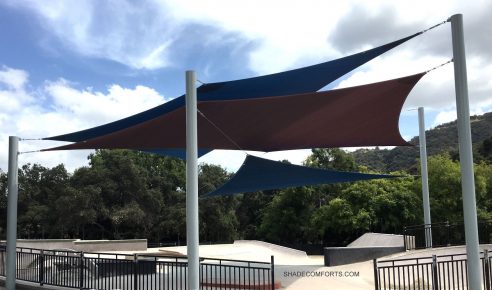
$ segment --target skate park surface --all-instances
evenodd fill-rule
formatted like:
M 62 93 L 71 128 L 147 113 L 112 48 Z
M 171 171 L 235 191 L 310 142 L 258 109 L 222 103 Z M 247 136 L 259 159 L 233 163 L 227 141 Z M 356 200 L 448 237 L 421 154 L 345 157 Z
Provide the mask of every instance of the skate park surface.
M 374 289 L 374 273 L 372 260 L 351 264 L 329 267 L 324 266 L 323 256 L 309 256 L 304 252 L 280 246 L 259 241 L 236 241 L 232 244 L 202 245 L 199 250 L 202 257 L 269 262 L 272 254 L 275 259 L 275 280 L 281 283 L 281 289 L 297 290 L 306 289 Z M 380 260 L 389 259 L 428 257 L 435 255 L 466 254 L 465 246 L 406 251 L 384 257 Z M 186 246 L 174 247 L 159 248 L 160 251 L 171 251 L 186 255 Z M 481 250 L 486 249 L 492 250 L 492 245 L 481 245 Z
M 260 241 L 236 241 L 230 244 L 200 245 L 199 252 L 201 258 L 210 258 L 270 262 L 272 254 L 274 256 L 275 266 L 275 281 L 280 283 L 280 289 L 296 290 L 307 289 L 374 289 L 374 272 L 372 260 L 344 265 L 328 267 L 324 265 L 324 256 L 308 256 L 305 252 Z M 383 257 L 377 260 L 428 257 L 435 255 L 466 254 L 465 246 L 451 247 L 407 251 Z M 186 255 L 186 246 L 151 248 L 140 251 L 116 251 L 113 253 L 131 254 Z M 39 284 L 28 288 L 19 287 L 16 289 L 65 289 L 60 287 L 44 286 L 39 288 Z M 481 245 L 481 250 L 488 249 L 492 252 L 492 245 Z M 364 246 L 373 242 L 367 241 L 358 245 Z M 378 242 L 382 237 L 378 236 Z M 1 285 L 0 290 L 4 290 Z

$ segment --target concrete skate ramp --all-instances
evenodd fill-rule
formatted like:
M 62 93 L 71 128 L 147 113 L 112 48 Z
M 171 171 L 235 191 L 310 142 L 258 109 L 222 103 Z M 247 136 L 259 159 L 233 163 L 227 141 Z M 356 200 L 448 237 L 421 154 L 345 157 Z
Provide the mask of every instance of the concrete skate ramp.
M 333 266 L 342 265 L 365 261 L 385 256 L 404 251 L 405 249 L 402 235 L 385 234 L 377 233 L 366 233 L 351 243 L 346 247 L 328 247 L 324 248 L 324 262 L 325 266 Z
M 282 265 L 301 265 L 320 264 L 321 260 L 317 259 L 312 259 L 303 251 L 265 242 L 252 240 L 238 240 L 231 244 L 200 245 L 200 257 L 211 258 L 244 260 L 264 262 L 270 262 L 270 258 L 273 254 L 275 258 L 275 264 Z M 170 247 L 160 248 L 160 250 L 172 251 L 186 255 L 187 250 L 186 246 L 179 246 L 175 247 Z
M 266 242 L 254 240 L 237 240 L 233 243 L 238 246 L 249 246 L 263 248 L 268 249 L 272 251 L 272 254 L 282 254 L 287 256 L 291 256 L 299 258 L 303 258 L 307 257 L 307 256 L 306 252 L 286 247 Z
M 404 247 L 403 236 L 401 235 L 388 234 L 376 233 L 365 233 L 357 239 L 351 243 L 346 247 Z

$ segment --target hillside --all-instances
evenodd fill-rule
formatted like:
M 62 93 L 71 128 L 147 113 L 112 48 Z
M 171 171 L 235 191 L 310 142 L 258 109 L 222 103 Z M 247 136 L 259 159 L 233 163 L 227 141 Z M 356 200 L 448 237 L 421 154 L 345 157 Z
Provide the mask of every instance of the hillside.
M 357 163 L 374 170 L 386 172 L 389 171 L 404 170 L 415 172 L 419 165 L 417 162 L 419 157 L 418 136 L 411 139 L 410 143 L 416 145 L 411 147 L 396 147 L 392 149 L 363 149 L 357 150 L 351 153 Z M 449 152 L 452 157 L 457 158 L 458 154 L 458 143 L 457 124 L 454 120 L 453 122 L 446 123 L 426 131 L 427 147 L 428 156 Z M 492 112 L 483 115 L 471 117 L 471 123 L 472 139 L 474 150 L 474 157 L 475 161 L 483 159 L 484 149 L 484 141 L 489 147 L 492 140 Z M 486 150 L 485 155 L 490 154 L 490 150 Z

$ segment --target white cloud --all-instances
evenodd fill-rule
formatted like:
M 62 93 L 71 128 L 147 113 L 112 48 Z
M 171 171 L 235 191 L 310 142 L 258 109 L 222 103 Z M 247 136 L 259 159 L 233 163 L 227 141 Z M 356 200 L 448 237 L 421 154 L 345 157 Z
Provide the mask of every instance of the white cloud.
M 440 111 L 435 117 L 433 122 L 433 126 L 437 126 L 437 125 L 449 122 L 455 121 L 457 118 L 457 112 L 455 108 L 451 109 L 453 110 L 444 111 Z M 470 116 L 479 115 L 486 113 L 481 107 L 474 107 L 476 108 L 471 108 L 469 114 Z
M 327 41 L 329 34 L 334 28 L 339 15 L 343 14 L 350 7 L 350 3 L 345 1 L 331 2 L 318 0 L 297 2 L 273 1 L 262 1 L 258 0 L 248 1 L 192 1 L 170 0 L 160 2 L 164 7 L 168 7 L 174 19 L 178 19 L 182 22 L 203 23 L 224 31 L 239 33 L 247 39 L 254 40 L 257 44 L 249 54 L 250 68 L 257 73 L 270 73 L 301 65 L 301 63 L 311 62 L 339 55 L 330 45 Z
M 32 97 L 27 94 L 24 87 L 28 81 L 28 74 L 24 71 L 3 66 L 0 71 L 0 102 L 2 109 L 3 113 L 14 113 L 21 109 L 23 104 L 32 102 Z
M 29 9 L 37 15 L 44 26 L 63 43 L 78 53 L 113 60 L 140 69 L 153 69 L 172 65 L 169 55 L 177 38 L 184 42 L 192 42 L 181 34 L 187 26 L 195 24 L 216 28 L 210 35 L 201 37 L 217 40 L 217 35 L 227 37 L 226 33 L 235 33 L 256 44 L 248 53 L 250 69 L 258 73 L 269 73 L 339 57 L 347 53 L 335 49 L 338 45 L 330 37 L 335 33 L 360 41 L 359 46 L 354 42 L 354 52 L 360 50 L 362 45 L 374 46 L 379 44 L 377 36 L 368 44 L 366 35 L 383 35 L 392 40 L 404 36 L 410 28 L 412 33 L 446 19 L 454 13 L 463 13 L 471 29 L 467 35 L 472 47 L 488 47 L 480 33 L 473 33 L 479 28 L 486 29 L 487 24 L 479 21 L 486 21 L 492 9 L 492 5 L 486 0 L 476 0 L 465 2 L 457 0 L 445 1 L 406 0 L 397 2 L 389 0 L 365 1 L 361 0 L 339 1 L 310 0 L 302 1 L 264 1 L 260 0 L 242 1 L 213 0 L 207 1 L 181 0 L 112 1 L 98 1 L 84 0 L 72 2 L 62 1 L 7 0 L 10 5 Z M 337 24 L 356 23 L 369 20 L 362 31 L 343 31 L 349 28 Z M 449 29 L 444 37 L 434 35 L 425 39 L 434 40 L 436 47 L 442 39 L 449 39 Z M 433 46 L 421 40 L 415 40 L 412 48 Z M 353 18 L 355 10 L 359 11 L 366 19 Z M 395 68 L 401 67 L 398 61 L 393 63 Z M 218 39 L 227 44 L 227 39 Z
M 2 83 L 8 87 L 9 89 L 13 89 L 14 91 L 18 91 L 23 90 L 24 85 L 25 85 L 28 80 L 28 74 L 25 72 L 21 70 L 9 68 L 10 67 L 3 66 L 1 71 L 0 72 L 0 83 Z
M 456 110 L 451 110 L 453 111 L 443 111 L 438 113 L 434 120 L 433 125 L 433 126 L 437 126 L 437 125 L 449 122 L 456 120 L 457 116 L 456 114 Z
M 18 101 L 13 112 L 11 106 L 0 106 L 0 123 L 3 133 L 0 137 L 0 148 L 8 148 L 8 135 L 14 135 L 24 138 L 42 138 L 88 128 L 122 118 L 156 106 L 164 102 L 164 98 L 151 88 L 138 86 L 132 89 L 122 87 L 118 85 L 111 85 L 106 92 L 93 91 L 89 89 L 79 90 L 74 88 L 70 82 L 62 79 L 51 82 L 46 82 L 42 88 L 36 89 L 36 94 L 26 90 L 28 72 L 5 67 L 0 71 L 0 75 L 5 75 L 12 71 L 25 76 L 25 80 L 21 85 L 13 86 L 0 92 L 0 99 L 4 96 Z M 63 163 L 71 170 L 87 163 L 86 158 L 89 151 L 63 151 L 23 154 L 19 159 L 21 163 L 39 163 L 49 167 Z M 19 146 L 21 151 L 33 151 L 58 145 L 64 143 L 48 141 L 22 141 Z M 0 167 L 5 171 L 7 167 L 7 150 L 0 150 Z M 46 107 L 46 102 L 51 103 L 51 107 Z
M 168 65 L 167 60 L 166 51 L 169 47 L 171 43 L 171 41 L 166 41 L 166 42 L 160 45 L 156 48 L 151 51 L 148 55 L 144 56 L 141 60 L 137 62 L 136 67 L 139 68 L 155 69 L 163 67 L 167 65 Z
M 167 48 L 173 40 L 173 36 L 178 28 L 167 16 L 167 11 L 160 8 L 152 1 L 138 2 L 128 1 L 93 1 L 89 0 L 73 1 L 63 1 L 63 0 L 44 2 L 28 0 L 7 0 L 11 6 L 27 9 L 33 12 L 50 35 L 45 36 L 54 38 L 71 50 L 85 56 L 107 59 L 122 63 L 137 69 L 154 69 L 168 65 Z
M 109 87 L 107 93 L 99 92 L 94 92 L 90 89 L 82 90 L 78 90 L 72 87 L 66 80 L 61 79 L 55 82 L 49 83 L 44 88 L 47 94 L 52 98 L 53 102 L 52 106 L 55 111 L 62 112 L 76 116 L 76 120 L 84 120 L 83 122 L 91 126 L 104 123 L 121 118 L 152 107 L 163 102 L 163 98 L 154 90 L 150 88 L 142 86 L 136 86 L 135 89 L 128 89 L 114 84 Z M 80 128 L 80 124 L 76 127 Z

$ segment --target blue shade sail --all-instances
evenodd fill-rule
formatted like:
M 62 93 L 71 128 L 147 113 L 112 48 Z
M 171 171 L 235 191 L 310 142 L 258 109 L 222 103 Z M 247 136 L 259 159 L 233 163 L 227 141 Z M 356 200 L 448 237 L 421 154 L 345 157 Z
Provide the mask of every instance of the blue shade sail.
M 291 187 L 336 183 L 349 182 L 364 180 L 401 177 L 401 176 L 377 174 L 370 174 L 350 172 L 345 172 L 323 169 L 306 167 L 277 161 L 270 160 L 248 155 L 242 165 L 234 176 L 222 186 L 216 190 L 204 196 L 221 196 L 260 191 L 264 190 L 281 189 Z
M 327 62 L 306 67 L 268 75 L 232 81 L 213 83 L 202 85 L 197 89 L 198 101 L 228 100 L 258 98 L 265 97 L 298 94 L 317 91 L 330 83 L 361 65 L 395 47 L 420 34 L 415 34 L 381 46 L 345 57 Z M 84 130 L 43 139 L 48 140 L 54 140 L 72 142 L 78 142 L 98 137 L 131 127 L 158 117 L 184 106 L 184 95 L 148 110 L 111 123 Z M 159 152 L 162 154 L 167 150 L 163 149 Z

